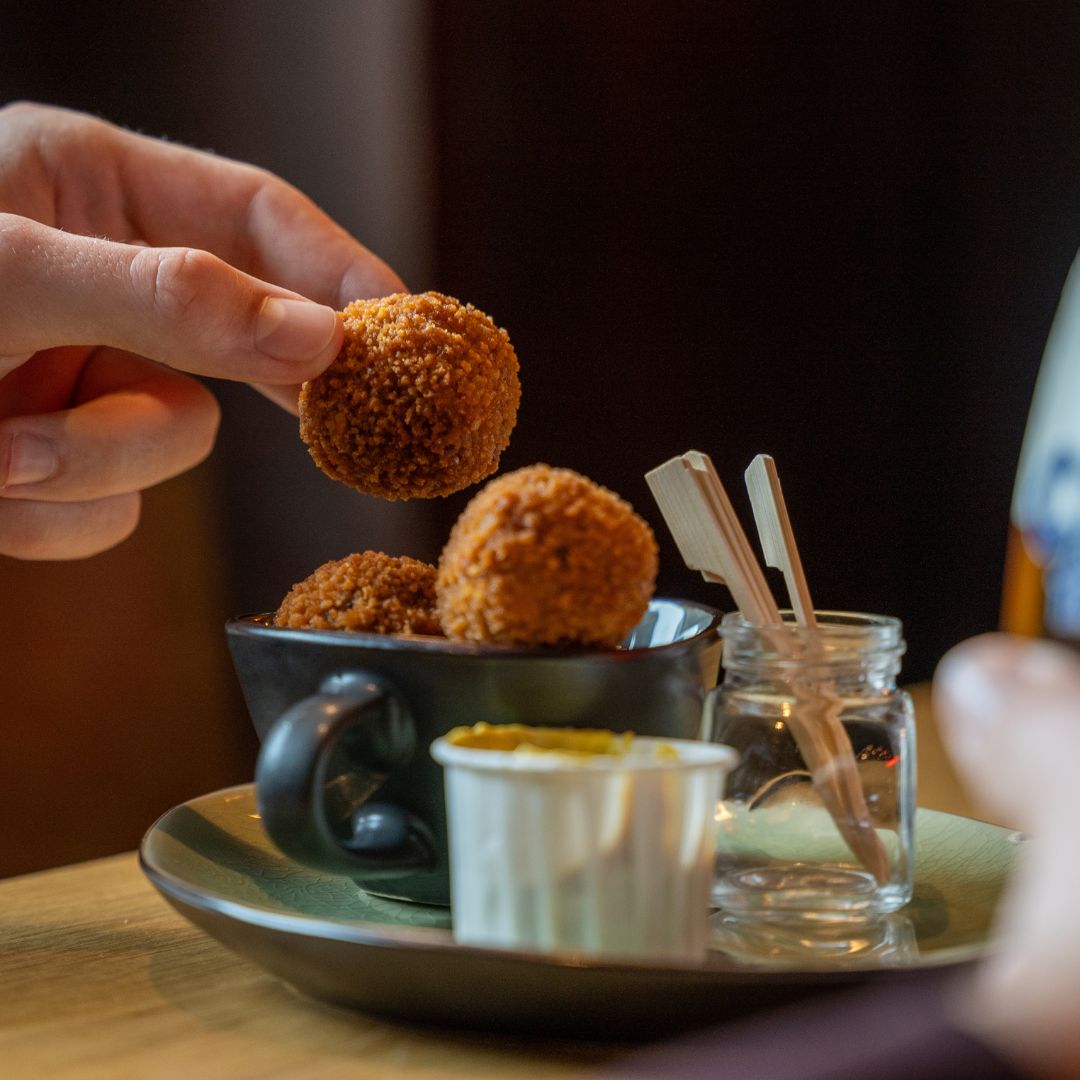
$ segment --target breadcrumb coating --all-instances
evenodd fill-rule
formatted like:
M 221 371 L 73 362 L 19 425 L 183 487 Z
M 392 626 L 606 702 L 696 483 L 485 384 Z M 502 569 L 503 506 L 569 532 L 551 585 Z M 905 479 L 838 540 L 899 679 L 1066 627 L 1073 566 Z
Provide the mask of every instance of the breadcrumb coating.
M 659 552 L 650 526 L 619 496 L 571 470 L 537 464 L 504 475 L 490 482 L 465 506 L 440 557 L 436 586 L 438 615 L 448 638 L 518 645 L 588 645 L 615 647 L 641 618 L 654 591 Z
M 347 630 L 384 634 L 404 633 L 442 636 L 435 609 L 435 566 L 407 557 L 393 557 L 380 552 L 366 551 L 323 564 L 304 580 L 294 585 L 282 602 L 274 618 L 274 624 L 281 627 Z
M 300 433 L 317 465 L 331 477 L 365 493 L 391 500 L 450 495 L 493 474 L 514 426 L 520 399 L 519 364 L 508 334 L 477 308 L 433 291 L 354 301 L 341 312 L 346 332 L 342 351 L 325 372 L 302 386 L 299 402 Z

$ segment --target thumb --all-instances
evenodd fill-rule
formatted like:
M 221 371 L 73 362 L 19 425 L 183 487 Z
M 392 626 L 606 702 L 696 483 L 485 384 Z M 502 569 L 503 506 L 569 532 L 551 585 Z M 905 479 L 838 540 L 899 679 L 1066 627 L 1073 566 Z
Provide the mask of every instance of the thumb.
M 953 763 L 968 782 L 975 797 L 1002 820 L 1031 830 L 1071 791 L 1075 791 L 1074 764 L 1080 752 L 1080 660 L 1072 650 L 1055 642 L 988 633 L 952 648 L 939 663 L 934 679 L 934 710 Z
M 59 345 L 110 345 L 195 374 L 245 381 L 291 385 L 316 376 L 329 364 L 340 348 L 344 330 L 334 310 L 240 272 L 207 251 L 188 248 L 150 248 L 71 234 L 16 215 L 0 215 L 0 377 L 25 355 Z

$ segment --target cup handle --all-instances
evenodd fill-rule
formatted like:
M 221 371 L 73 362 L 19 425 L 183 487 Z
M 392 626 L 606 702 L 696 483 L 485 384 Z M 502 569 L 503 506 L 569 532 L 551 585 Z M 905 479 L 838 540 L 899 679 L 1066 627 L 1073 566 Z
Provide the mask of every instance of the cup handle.
M 297 862 L 328 873 L 374 880 L 398 877 L 407 872 L 434 867 L 438 859 L 432 830 L 412 813 L 395 804 L 368 801 L 394 769 L 405 763 L 416 750 L 416 728 L 405 704 L 389 687 L 364 672 L 347 672 L 328 677 L 317 693 L 285 709 L 263 740 L 256 767 L 256 802 L 266 831 L 278 849 Z

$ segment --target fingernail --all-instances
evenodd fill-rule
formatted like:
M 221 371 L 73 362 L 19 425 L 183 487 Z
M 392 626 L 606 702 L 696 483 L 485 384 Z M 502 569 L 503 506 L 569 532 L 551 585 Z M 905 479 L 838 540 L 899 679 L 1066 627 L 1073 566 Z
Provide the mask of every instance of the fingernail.
M 10 448 L 7 474 L 3 488 L 35 483 L 48 479 L 55 473 L 59 464 L 59 458 L 53 443 L 49 440 L 34 433 L 22 432 L 14 435 Z
M 337 332 L 338 316 L 332 308 L 307 301 L 272 297 L 265 300 L 257 318 L 256 331 L 256 346 L 264 353 L 276 359 L 306 361 L 315 359 L 328 350 Z

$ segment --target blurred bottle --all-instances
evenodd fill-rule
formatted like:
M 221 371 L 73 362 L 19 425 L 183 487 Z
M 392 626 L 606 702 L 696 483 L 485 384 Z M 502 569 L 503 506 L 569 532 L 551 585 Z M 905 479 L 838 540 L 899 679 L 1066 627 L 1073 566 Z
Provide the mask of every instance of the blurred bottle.
M 1012 505 L 1003 594 L 1002 625 L 1007 631 L 1034 636 L 1044 635 L 1080 645 L 1080 256 L 1076 257 L 1068 275 L 1046 345 L 1026 429 Z

